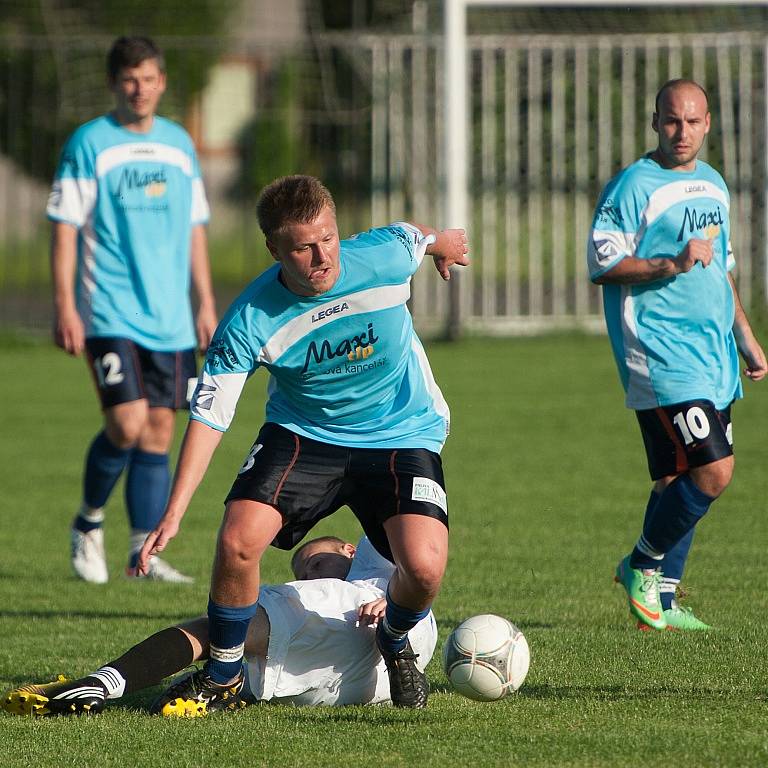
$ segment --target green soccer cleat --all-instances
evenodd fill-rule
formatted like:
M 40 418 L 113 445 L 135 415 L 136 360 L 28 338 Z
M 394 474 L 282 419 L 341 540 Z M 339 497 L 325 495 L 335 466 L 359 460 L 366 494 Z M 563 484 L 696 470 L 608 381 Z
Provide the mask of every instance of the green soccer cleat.
M 627 592 L 630 613 L 642 623 L 653 629 L 664 629 L 667 624 L 664 613 L 661 607 L 659 591 L 660 574 L 658 570 L 648 571 L 632 568 L 629 564 L 629 555 L 617 565 L 614 581 L 621 584 Z
M 160 714 L 167 717 L 183 717 L 188 718 L 203 717 L 214 711 L 237 711 L 247 706 L 248 702 L 243 695 L 245 677 L 243 670 L 234 681 L 225 685 L 218 685 L 202 670 L 197 670 L 182 677 L 168 688 L 153 704 L 150 709 L 151 714 Z
M 71 681 L 59 674 L 57 681 L 45 684 L 31 684 L 10 691 L 0 703 L 0 707 L 10 714 L 36 716 L 96 714 L 104 709 L 106 698 L 106 690 L 92 678 L 88 678 Z
M 664 614 L 667 630 L 695 631 L 710 630 L 711 626 L 698 619 L 694 614 L 690 607 L 682 607 L 674 604 L 671 608 L 664 610 Z M 650 627 L 638 621 L 638 629 L 649 631 Z

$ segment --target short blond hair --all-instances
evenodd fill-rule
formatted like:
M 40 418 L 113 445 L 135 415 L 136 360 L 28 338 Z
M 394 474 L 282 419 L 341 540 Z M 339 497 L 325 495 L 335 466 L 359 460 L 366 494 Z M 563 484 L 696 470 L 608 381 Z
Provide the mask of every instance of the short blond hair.
M 262 189 L 256 206 L 259 225 L 265 236 L 269 238 L 288 224 L 297 223 L 303 224 L 315 221 L 324 209 L 328 208 L 335 214 L 336 208 L 332 195 L 319 179 L 306 175 L 292 175 L 278 178 Z

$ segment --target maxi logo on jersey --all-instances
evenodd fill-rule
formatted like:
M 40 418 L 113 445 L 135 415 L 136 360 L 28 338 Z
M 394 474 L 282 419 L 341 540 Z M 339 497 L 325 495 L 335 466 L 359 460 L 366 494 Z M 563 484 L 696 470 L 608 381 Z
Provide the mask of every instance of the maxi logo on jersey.
M 311 341 L 307 350 L 304 365 L 301 371 L 301 375 L 306 375 L 311 363 L 320 364 L 327 360 L 332 360 L 339 357 L 344 357 L 351 362 L 368 358 L 374 353 L 373 344 L 379 340 L 374 331 L 373 323 L 369 322 L 366 330 L 359 334 L 343 340 L 334 347 L 329 339 L 323 339 L 318 345 L 315 340 Z
M 686 206 L 684 213 L 682 224 L 677 236 L 677 241 L 680 242 L 683 238 L 686 232 L 691 234 L 700 230 L 707 239 L 712 239 L 718 236 L 724 221 L 720 207 L 716 205 L 716 210 L 708 212 L 706 211 L 699 212 L 694 208 Z
M 127 168 L 122 170 L 117 189 L 118 196 L 122 197 L 128 191 L 136 189 L 143 189 L 144 193 L 147 197 L 160 197 L 165 194 L 167 186 L 167 177 L 164 169 L 161 168 L 156 170 L 141 172 L 135 169 Z

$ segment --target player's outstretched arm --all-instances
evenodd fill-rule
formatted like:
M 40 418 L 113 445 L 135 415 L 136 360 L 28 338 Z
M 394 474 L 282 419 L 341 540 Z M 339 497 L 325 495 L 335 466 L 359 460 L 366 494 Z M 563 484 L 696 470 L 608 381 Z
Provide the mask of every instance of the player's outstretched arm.
M 740 300 L 734 278 L 729 274 L 729 281 L 734 295 L 735 311 L 733 330 L 738 349 L 746 364 L 744 375 L 754 381 L 761 381 L 768 373 L 768 364 L 764 350 L 755 337 Z
M 669 278 L 690 271 L 697 263 L 701 263 L 703 267 L 707 267 L 712 259 L 712 241 L 693 238 L 687 242 L 682 251 L 675 256 L 663 256 L 648 258 L 640 258 L 633 256 L 625 256 L 610 269 L 593 280 L 598 284 L 631 284 L 646 283 Z
M 433 235 L 436 240 L 427 247 L 426 253 L 432 256 L 436 269 L 444 280 L 450 280 L 450 267 L 456 264 L 463 266 L 468 266 L 470 262 L 468 255 L 468 243 L 465 230 L 460 228 L 438 230 L 418 224 L 414 224 L 425 236 Z
M 200 224 L 193 227 L 191 233 L 190 253 L 191 275 L 199 306 L 196 319 L 196 329 L 199 347 L 202 352 L 207 349 L 215 331 L 217 324 L 215 297 L 213 292 L 208 251 L 206 230 L 204 225 Z
M 204 476 L 213 455 L 221 440 L 223 433 L 195 420 L 190 420 L 186 430 L 177 465 L 170 497 L 163 516 L 154 530 L 149 533 L 140 552 L 137 564 L 138 573 L 147 575 L 150 556 L 164 550 L 170 540 L 177 534 L 182 519 L 194 493 Z
M 51 267 L 54 296 L 55 318 L 53 331 L 55 344 L 70 354 L 77 356 L 83 351 L 85 338 L 84 326 L 75 305 L 75 280 L 77 260 L 77 230 L 73 225 L 63 222 L 54 222 L 52 226 L 51 239 Z

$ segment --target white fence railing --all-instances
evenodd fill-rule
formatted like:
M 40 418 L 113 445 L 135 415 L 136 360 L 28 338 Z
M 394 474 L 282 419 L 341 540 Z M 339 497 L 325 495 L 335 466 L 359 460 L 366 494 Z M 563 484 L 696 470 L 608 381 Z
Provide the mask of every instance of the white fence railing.
M 601 187 L 617 170 L 656 145 L 650 122 L 654 98 L 660 84 L 672 77 L 692 77 L 710 91 L 713 123 L 704 156 L 723 173 L 732 193 L 732 228 L 740 291 L 745 305 L 765 301 L 766 291 L 766 38 L 758 34 L 613 36 L 579 35 L 526 36 L 502 35 L 468 37 L 469 217 L 473 264 L 449 290 L 427 269 L 414 278 L 412 308 L 417 324 L 426 332 L 442 330 L 453 316 L 465 330 L 487 333 L 521 333 L 557 328 L 601 328 L 599 291 L 586 278 L 584 249 L 595 201 Z M 331 137 L 322 147 L 316 137 L 313 152 L 326 158 L 306 170 L 313 172 L 337 171 L 334 190 L 344 202 L 344 231 L 403 218 L 436 225 L 443 224 L 447 166 L 456 159 L 445 156 L 444 88 L 447 69 L 440 36 L 414 35 L 388 37 L 339 35 L 314 38 L 312 49 L 240 51 L 262 74 L 279 61 L 299 61 L 294 111 L 303 137 L 320 134 Z M 20 166 L 0 162 L 0 215 L 7 226 L 0 228 L 1 274 L 30 274 L 33 281 L 45 270 L 46 252 L 37 245 L 26 252 L 24 230 L 39 233 L 47 182 L 27 183 Z M 239 215 L 228 218 L 244 231 L 230 240 L 244 244 L 242 283 L 252 277 L 253 250 L 264 249 L 247 202 Z M 9 289 L 0 284 L 0 323 L 13 318 L 1 308 L 19 305 L 18 279 Z M 242 96 L 255 100 L 255 114 L 286 108 L 268 103 L 269 87 Z M 214 214 L 233 203 L 213 199 Z M 14 112 L 9 112 L 6 132 L 13 137 Z M 45 119 L 58 120 L 55 103 Z M 213 169 L 217 157 L 205 159 L 204 167 Z M 24 109 L 23 91 L 13 101 Z M 170 86 L 180 78 L 171 72 Z

